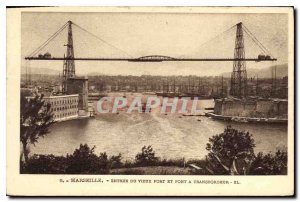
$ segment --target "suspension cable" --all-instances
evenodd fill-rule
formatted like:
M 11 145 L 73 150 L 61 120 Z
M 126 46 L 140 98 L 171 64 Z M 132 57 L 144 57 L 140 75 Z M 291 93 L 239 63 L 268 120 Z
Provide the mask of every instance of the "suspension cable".
M 130 55 L 130 54 L 123 50 L 119 48 L 118 48 L 115 46 L 109 43 L 101 38 L 85 29 L 78 25 L 73 22 L 72 24 L 74 25 L 83 31 L 89 34 L 95 38 L 99 40 L 103 43 L 104 43 L 109 46 L 113 48 L 118 50 L 119 51 L 120 51 L 133 58 L 134 57 Z
M 201 47 L 210 42 L 213 41 L 219 37 L 219 36 L 224 35 L 226 35 L 224 34 L 230 31 L 230 30 L 236 26 L 235 24 L 234 26 L 233 26 L 219 34 L 205 42 L 200 45 L 199 47 Z
M 245 32 L 250 36 L 250 37 L 262 50 L 264 52 L 267 54 L 270 54 L 271 55 L 269 50 L 261 43 L 249 29 L 244 25 L 243 27 Z
M 256 39 L 245 29 L 243 29 L 247 35 L 247 36 L 251 37 L 250 38 L 254 43 L 254 44 L 258 46 L 263 53 L 268 54 L 268 51 L 262 46 L 256 41 L 258 40 L 254 40 Z
M 211 38 L 198 46 L 198 49 L 202 47 L 215 40 L 222 35 L 228 34 L 226 33 L 230 31 L 237 25 L 233 25 L 233 26 L 229 28 L 221 33 L 220 33 L 217 35 Z M 185 55 L 181 55 L 180 57 L 184 56 Z
M 66 23 L 57 31 L 52 35 L 40 46 L 29 55 L 29 57 L 31 57 L 38 53 L 40 51 L 44 48 L 59 34 L 64 30 L 68 23 L 68 22 Z

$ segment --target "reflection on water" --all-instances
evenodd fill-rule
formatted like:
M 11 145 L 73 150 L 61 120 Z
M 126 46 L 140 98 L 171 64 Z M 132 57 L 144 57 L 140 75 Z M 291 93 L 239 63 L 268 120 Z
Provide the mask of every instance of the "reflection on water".
M 90 146 L 96 146 L 96 153 L 106 152 L 110 155 L 121 153 L 124 159 L 134 160 L 135 156 L 141 149 L 143 145 L 152 145 L 157 155 L 163 158 L 202 158 L 208 152 L 204 149 L 210 136 L 221 133 L 227 125 L 231 124 L 235 128 L 242 130 L 248 131 L 253 134 L 256 145 L 255 152 L 272 152 L 279 148 L 287 147 L 287 126 L 275 124 L 258 124 L 238 123 L 232 122 L 228 123 L 201 116 L 183 116 L 179 114 L 169 114 L 167 115 L 153 112 L 148 114 L 140 114 L 136 113 L 130 114 L 123 112 L 119 114 L 102 114 L 97 116 L 93 119 L 80 120 L 76 120 L 58 123 L 51 128 L 51 132 L 45 138 L 41 138 L 35 147 L 31 147 L 31 153 L 42 154 L 66 155 L 68 153 L 72 153 L 82 143 L 86 143 Z M 205 108 L 213 104 L 211 100 L 205 104 Z

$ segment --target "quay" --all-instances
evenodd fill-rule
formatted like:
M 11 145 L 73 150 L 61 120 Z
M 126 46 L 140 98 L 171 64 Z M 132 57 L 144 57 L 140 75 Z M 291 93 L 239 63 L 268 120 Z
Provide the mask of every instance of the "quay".
M 240 122 L 253 123 L 282 123 L 287 124 L 288 120 L 289 119 L 279 118 L 262 118 L 248 117 L 230 116 L 218 115 L 211 112 L 208 112 L 204 114 L 208 117 L 210 117 L 217 120 L 230 121 Z

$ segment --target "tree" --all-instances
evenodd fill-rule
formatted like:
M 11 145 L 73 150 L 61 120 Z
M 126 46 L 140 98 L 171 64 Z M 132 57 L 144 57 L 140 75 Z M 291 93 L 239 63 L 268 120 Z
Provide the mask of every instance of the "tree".
M 288 158 L 287 151 L 282 151 L 278 150 L 275 154 L 270 154 L 270 153 L 265 155 L 261 152 L 258 153 L 255 159 L 252 163 L 249 170 L 249 174 L 252 175 L 286 175 L 287 173 L 287 160 Z
M 122 161 L 121 163 L 122 156 L 120 152 L 118 155 L 114 155 L 110 157 L 109 161 L 110 165 L 110 168 L 117 168 L 122 166 Z
M 151 146 L 151 145 L 147 146 L 143 146 L 142 151 L 142 152 L 137 154 L 136 157 L 136 164 L 139 165 L 144 166 L 155 165 L 158 160 L 159 159 L 155 156 L 155 152 L 154 152 L 152 147 Z
M 104 153 L 100 153 L 99 160 L 100 164 L 100 168 L 101 167 L 104 169 L 109 169 L 109 160 L 107 155 L 105 151 Z
M 108 165 L 108 161 L 106 153 L 101 153 L 99 158 L 94 152 L 95 150 L 95 146 L 91 148 L 86 144 L 80 144 L 80 147 L 74 151 L 72 155 L 68 156 L 68 160 L 69 164 L 67 170 L 66 168 L 66 173 L 71 174 L 105 174 L 109 172 Z
M 118 155 L 114 155 L 109 158 L 108 157 L 108 156 L 105 151 L 104 153 L 100 153 L 99 160 L 99 161 L 103 168 L 109 169 L 113 168 L 117 168 L 122 166 L 122 161 L 121 163 L 122 156 L 120 152 Z
M 50 109 L 51 105 L 43 100 L 43 95 L 39 96 L 37 95 L 33 98 L 26 98 L 25 96 L 21 96 L 21 102 L 20 125 L 20 140 L 22 144 L 23 152 L 20 156 L 24 155 L 25 165 L 28 161 L 29 149 L 29 145 L 38 142 L 39 137 L 43 137 L 49 132 L 49 128 L 54 122 L 53 115 Z
M 252 136 L 249 132 L 245 132 L 234 129 L 230 126 L 227 126 L 222 134 L 216 135 L 211 138 L 209 138 L 209 142 L 206 148 L 209 152 L 206 158 L 210 166 L 207 166 L 207 170 L 212 174 L 220 174 L 225 175 L 223 174 L 237 175 L 243 173 L 245 175 L 252 161 L 255 157 L 253 148 L 255 147 L 254 140 Z

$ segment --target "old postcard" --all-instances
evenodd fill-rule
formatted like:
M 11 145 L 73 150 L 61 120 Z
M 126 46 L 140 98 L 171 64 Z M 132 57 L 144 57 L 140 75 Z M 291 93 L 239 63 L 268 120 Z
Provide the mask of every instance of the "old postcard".
M 294 195 L 294 11 L 291 7 L 57 7 L 41 8 L 7 8 L 7 194 L 15 196 L 201 196 L 289 196 Z

